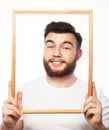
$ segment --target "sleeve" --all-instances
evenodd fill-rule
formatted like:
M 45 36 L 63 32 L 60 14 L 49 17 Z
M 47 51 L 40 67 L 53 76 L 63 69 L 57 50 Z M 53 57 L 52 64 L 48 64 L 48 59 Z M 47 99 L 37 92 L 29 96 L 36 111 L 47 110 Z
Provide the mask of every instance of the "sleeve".
M 99 92 L 97 92 L 98 99 L 101 101 L 102 105 L 102 119 L 103 123 L 107 129 L 109 126 L 109 100 L 105 95 L 102 90 L 103 89 L 99 89 Z

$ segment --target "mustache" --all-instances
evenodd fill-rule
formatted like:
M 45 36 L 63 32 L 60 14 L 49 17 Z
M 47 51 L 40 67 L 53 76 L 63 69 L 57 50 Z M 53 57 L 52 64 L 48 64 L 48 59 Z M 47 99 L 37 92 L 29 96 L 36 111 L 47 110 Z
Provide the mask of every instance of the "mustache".
M 53 61 L 57 62 L 66 63 L 66 61 L 62 59 L 58 58 L 52 58 L 47 61 L 49 62 L 55 62 Z

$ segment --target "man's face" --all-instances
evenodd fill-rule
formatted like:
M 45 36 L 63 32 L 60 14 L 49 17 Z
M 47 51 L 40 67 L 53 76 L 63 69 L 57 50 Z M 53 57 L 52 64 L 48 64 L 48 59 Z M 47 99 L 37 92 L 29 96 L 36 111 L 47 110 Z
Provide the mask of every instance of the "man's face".
M 50 32 L 47 36 L 45 40 L 45 45 L 43 61 L 45 69 L 48 75 L 48 76 L 53 77 L 63 77 L 68 75 L 74 72 L 75 66 L 76 66 L 76 62 L 78 58 L 77 53 L 78 53 L 77 48 L 77 43 L 76 39 L 74 35 L 70 33 L 56 33 Z

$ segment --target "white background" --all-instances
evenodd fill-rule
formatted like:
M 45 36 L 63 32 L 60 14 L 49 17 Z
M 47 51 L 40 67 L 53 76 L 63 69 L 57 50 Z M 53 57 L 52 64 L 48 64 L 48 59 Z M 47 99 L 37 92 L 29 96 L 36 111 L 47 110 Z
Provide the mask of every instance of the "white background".
M 88 10 L 92 9 L 93 11 L 93 47 L 94 45 L 93 53 L 94 57 L 93 62 L 93 80 L 95 81 L 96 85 L 97 86 L 101 87 L 108 98 L 109 98 L 109 93 L 108 95 L 109 89 L 109 81 L 108 77 L 109 69 L 108 70 L 109 64 L 109 51 L 108 47 L 109 41 L 109 31 L 108 33 L 109 27 L 109 13 L 108 15 L 109 10 L 108 6 L 109 4 L 108 0 L 90 0 L 92 1 L 84 0 L 54 0 L 56 1 L 50 0 L 0 0 L 0 118 L 2 113 L 1 111 L 2 105 L 4 100 L 7 99 L 8 93 L 8 82 L 11 77 L 11 54 L 12 30 L 11 16 L 12 10 L 75 10 L 75 9 L 79 10 L 84 9 L 82 10 L 88 9 Z M 39 50 L 38 54 L 40 55 L 43 53 Z M 22 46 L 26 50 L 27 46 L 24 47 Z M 29 53 L 34 53 L 31 51 L 29 51 Z M 82 26 L 85 26 L 84 22 Z M 43 48 L 41 45 L 41 49 L 43 50 Z M 22 63 L 19 64 L 22 66 Z M 35 34 L 33 34 L 34 36 L 35 38 Z M 40 36 L 40 31 L 39 34 Z
M 44 39 L 44 30 L 46 25 L 52 21 L 64 21 L 69 22 L 76 27 L 76 30 L 81 33 L 83 40 L 82 51 L 83 49 L 83 55 L 77 63 L 79 63 L 77 65 L 75 74 L 86 81 L 88 81 L 88 56 L 89 36 L 88 38 L 89 32 L 89 14 L 65 14 L 40 14 L 40 15 L 36 13 L 36 14 L 33 15 L 32 13 L 30 14 L 16 14 L 16 77 L 16 86 L 20 86 L 21 83 L 25 81 L 29 79 L 29 80 L 44 75 L 43 63 L 43 59 Z M 84 27 L 83 25 L 84 23 Z

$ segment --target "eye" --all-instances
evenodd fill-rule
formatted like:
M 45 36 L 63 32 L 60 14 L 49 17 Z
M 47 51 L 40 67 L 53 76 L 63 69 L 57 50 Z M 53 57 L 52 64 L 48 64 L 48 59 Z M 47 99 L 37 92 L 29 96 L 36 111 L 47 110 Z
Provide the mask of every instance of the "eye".
M 62 47 L 64 50 L 72 50 L 73 48 L 73 44 L 72 43 L 68 41 L 64 41 Z
M 47 49 L 51 49 L 55 47 L 54 46 L 52 43 L 47 43 L 46 46 Z
M 53 45 L 52 44 L 48 44 L 47 47 L 48 48 L 53 48 Z
M 64 49 L 69 50 L 70 50 L 70 47 L 64 47 Z
M 47 45 L 47 48 L 53 48 L 53 46 L 51 45 Z
M 71 50 L 72 48 L 72 46 L 70 45 L 64 45 L 63 48 L 65 50 Z

